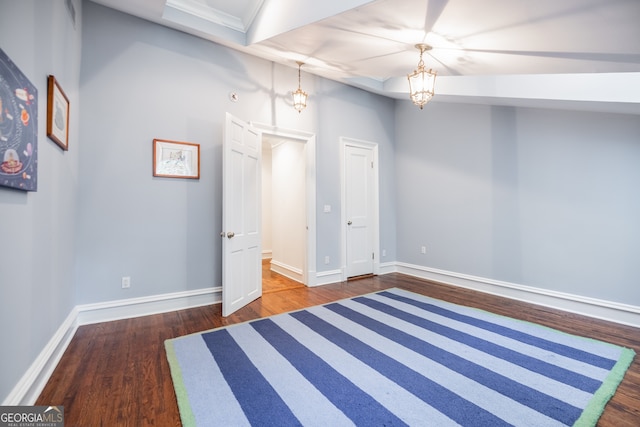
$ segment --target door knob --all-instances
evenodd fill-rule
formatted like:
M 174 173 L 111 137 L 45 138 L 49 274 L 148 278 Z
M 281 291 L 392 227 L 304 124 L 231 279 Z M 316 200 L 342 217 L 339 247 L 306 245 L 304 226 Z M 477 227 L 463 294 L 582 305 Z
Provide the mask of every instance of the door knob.
M 220 234 L 220 237 L 225 237 L 226 235 L 226 234 L 223 230 Z
M 234 237 L 235 233 L 233 232 L 228 232 L 226 235 L 228 239 L 230 239 Z
M 347 225 L 352 225 L 352 221 L 350 219 L 347 223 Z

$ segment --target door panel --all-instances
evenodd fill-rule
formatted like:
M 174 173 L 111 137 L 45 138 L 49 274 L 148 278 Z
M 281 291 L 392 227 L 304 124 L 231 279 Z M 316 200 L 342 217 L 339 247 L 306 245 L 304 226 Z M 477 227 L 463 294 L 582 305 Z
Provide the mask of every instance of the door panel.
M 260 132 L 241 120 L 227 113 L 225 121 L 224 138 L 223 173 L 223 249 L 222 315 L 227 316 L 262 295 L 260 208 L 261 210 L 261 151 L 259 143 L 261 139 Z
M 373 231 L 372 224 L 373 200 L 373 155 L 370 149 L 346 145 L 345 150 L 346 204 L 346 212 L 347 226 L 346 230 L 347 266 L 347 277 L 350 277 L 373 273 Z

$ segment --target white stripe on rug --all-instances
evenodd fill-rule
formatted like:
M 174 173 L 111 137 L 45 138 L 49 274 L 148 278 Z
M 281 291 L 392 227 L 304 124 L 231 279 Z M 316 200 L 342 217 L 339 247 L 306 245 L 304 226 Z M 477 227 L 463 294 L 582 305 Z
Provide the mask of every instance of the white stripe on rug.
M 420 399 L 361 361 L 290 316 L 278 316 L 271 319 L 278 325 L 300 342 L 323 359 L 341 374 L 370 395 L 397 416 L 409 425 L 418 425 L 425 420 L 430 420 L 435 425 L 446 427 L 459 425 Z
M 408 333 L 428 342 L 440 342 L 439 347 L 453 354 L 462 355 L 468 360 L 481 365 L 499 374 L 507 376 L 517 376 L 519 382 L 561 400 L 568 395 L 572 397 L 566 402 L 579 407 L 585 407 L 592 395 L 565 384 L 528 370 L 512 363 L 483 352 L 459 342 L 419 327 L 412 324 L 372 309 L 352 301 L 345 301 L 341 304 L 378 320 L 388 325 Z
M 469 316 L 514 330 L 518 331 L 556 343 L 563 344 L 613 360 L 617 360 L 620 356 L 622 348 L 605 342 L 569 334 L 537 324 L 502 316 L 486 311 L 470 307 L 450 303 L 400 289 L 394 287 L 386 292 L 413 299 L 446 309 L 459 314 Z M 368 297 L 376 298 L 379 294 L 369 294 Z
M 530 357 L 533 357 L 539 360 L 571 371 L 601 381 L 607 376 L 609 370 L 601 368 L 546 350 L 471 325 L 426 311 L 408 304 L 387 299 L 380 295 L 375 295 L 368 298 L 397 308 L 401 310 L 422 318 L 490 342 Z M 592 346 L 590 353 L 598 354 L 595 352 L 604 347 L 601 342 L 598 346 Z M 619 351 L 612 362 L 618 358 L 620 354 Z
M 557 426 L 578 422 L 593 425 L 633 359 L 634 351 L 606 343 L 567 334 L 537 325 L 442 301 L 398 289 L 393 289 L 170 340 L 165 343 L 183 426 L 260 425 L 350 426 L 357 424 L 468 426 L 486 425 Z
M 250 426 L 250 424 L 204 342 L 199 334 L 184 337 L 178 340 L 172 341 L 176 359 L 181 361 L 180 368 L 183 383 L 186 390 L 189 407 L 180 407 L 181 416 L 185 410 L 193 415 L 197 426 Z
M 515 425 L 525 419 L 532 420 L 532 425 L 545 426 L 556 426 L 561 425 L 556 421 L 525 406 L 519 404 L 504 396 L 417 353 L 366 328 L 322 307 L 315 307 L 307 310 L 318 315 L 329 321 L 334 325 L 350 331 L 352 335 L 368 345 L 387 354 L 422 375 L 431 379 L 469 401 L 496 415 L 506 421 Z M 388 323 L 386 317 L 377 319 L 392 326 L 393 321 Z
M 321 393 L 257 332 L 252 328 L 237 328 L 229 327 L 229 332 L 263 376 L 265 377 L 303 425 L 350 426 L 355 425 Z M 304 399 L 299 398 L 304 395 Z M 273 424 L 277 424 L 276 419 Z

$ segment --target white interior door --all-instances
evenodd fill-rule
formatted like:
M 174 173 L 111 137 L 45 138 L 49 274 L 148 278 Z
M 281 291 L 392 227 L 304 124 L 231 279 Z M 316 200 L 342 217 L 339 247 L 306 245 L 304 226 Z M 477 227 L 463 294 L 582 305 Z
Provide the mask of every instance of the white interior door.
M 345 169 L 345 208 L 346 230 L 346 263 L 347 277 L 351 277 L 374 273 L 374 239 L 373 235 L 374 213 L 374 170 L 373 151 L 368 148 L 349 145 L 345 145 L 344 161 Z
M 261 240 L 261 132 L 243 121 L 227 113 L 224 130 L 223 169 L 223 230 L 221 234 L 223 245 L 222 315 L 227 316 L 262 295 Z

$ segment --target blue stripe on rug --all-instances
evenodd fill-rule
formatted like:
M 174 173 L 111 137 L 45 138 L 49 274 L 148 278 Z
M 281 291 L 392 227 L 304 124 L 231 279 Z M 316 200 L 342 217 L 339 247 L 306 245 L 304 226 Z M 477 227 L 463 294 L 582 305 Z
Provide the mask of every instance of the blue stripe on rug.
M 582 410 L 510 379 L 435 346 L 375 320 L 334 302 L 325 307 L 419 353 L 459 373 L 503 394 L 518 402 L 565 424 L 570 426 L 578 418 Z M 355 298 L 358 302 L 362 302 L 359 298 Z
M 506 348 L 437 323 L 408 313 L 374 300 L 358 297 L 353 300 L 399 318 L 465 344 L 497 357 L 504 359 L 533 371 L 570 385 L 581 390 L 593 393 L 600 387 L 601 382 L 585 376 Z
M 252 327 L 259 333 L 311 382 L 333 403 L 358 425 L 372 425 L 376 423 L 392 426 L 406 425 L 405 423 L 337 372 L 329 365 L 285 332 L 270 319 L 265 319 L 252 322 Z M 294 318 L 297 313 L 293 313 Z
M 550 341 L 499 325 L 486 321 L 480 320 L 471 316 L 463 315 L 434 305 L 419 301 L 389 292 L 380 292 L 379 295 L 407 303 L 431 312 L 500 334 L 527 344 L 533 345 L 549 351 L 602 368 L 609 370 L 615 365 L 616 361 L 572 347 Z
M 311 308 L 306 310 L 335 326 L 350 333 L 366 344 L 382 352 L 461 397 L 488 411 L 512 425 L 520 425 L 524 419 L 532 426 L 557 426 L 561 423 L 500 393 L 473 380 L 405 346 L 336 313 L 325 306 Z M 435 341 L 428 337 L 431 333 L 421 334 L 411 325 L 381 313 L 377 314 L 355 303 L 348 304 L 353 301 L 344 301 L 340 304 L 346 305 L 398 329 L 415 333 L 425 342 L 442 342 L 444 347 L 453 348 L 444 343 L 444 338 L 436 337 Z M 575 396 L 588 394 L 556 383 L 559 387 L 550 392 L 557 398 L 564 395 L 556 390 L 561 389 L 569 396 L 568 400 L 581 402 L 578 406 L 584 408 L 589 399 Z M 492 356 L 482 357 L 480 352 L 472 349 L 465 349 L 463 345 L 452 345 L 460 350 L 452 353 L 468 356 L 477 361 L 479 356 L 489 366 L 496 366 L 491 362 Z M 538 385 L 546 389 L 548 381 L 530 381 L 531 375 L 526 374 L 522 377 L 523 369 L 512 364 L 511 374 L 527 382 Z M 433 425 L 445 425 L 444 421 Z
M 314 332 L 292 316 L 275 316 L 270 318 L 290 335 L 329 364 L 341 374 L 409 425 L 422 425 L 426 419 L 433 425 L 444 427 L 456 427 L 460 425 L 424 401 L 335 344 Z M 319 316 L 342 329 L 347 330 L 371 346 L 427 377 L 432 376 L 434 372 L 423 357 L 376 334 L 337 315 L 321 306 L 316 306 L 306 311 L 313 312 L 320 311 Z M 310 425 L 345 425 L 337 423 L 310 423 Z M 508 418 L 514 412 L 509 411 Z
M 251 362 L 246 355 L 229 334 L 228 330 L 222 329 L 202 336 L 213 357 L 251 424 L 255 426 L 266 426 L 273 425 L 271 420 L 278 420 L 278 426 L 297 426 L 301 425 L 289 408 Z M 251 382 L 247 383 L 249 377 Z
M 432 313 L 409 304 L 392 299 L 376 294 L 370 294 L 368 297 L 412 314 L 482 339 L 518 352 L 600 381 L 605 379 L 610 370 L 597 367 L 535 346 L 529 345 L 505 336 L 465 323 Z M 622 351 L 621 347 L 606 344 L 600 341 L 578 337 L 564 333 L 536 324 L 511 319 L 484 311 L 468 307 L 461 306 L 423 297 L 415 300 L 427 302 L 463 315 L 467 315 L 485 321 L 506 327 L 533 336 L 592 353 L 611 360 L 619 360 Z M 366 307 L 354 301 L 344 301 L 349 307 Z M 393 291 L 400 295 L 405 295 L 399 290 Z M 434 334 L 425 329 L 426 334 Z
M 464 425 L 470 425 L 472 421 L 479 425 L 504 426 L 508 424 L 481 408 L 453 393 L 447 389 L 401 364 L 382 353 L 365 344 L 307 311 L 301 311 L 290 314 L 313 330 L 337 345 L 420 398 L 453 420 Z M 326 308 L 333 308 L 329 304 Z
M 238 425 L 403 425 L 524 426 L 595 425 L 607 402 L 614 393 L 636 354 L 631 350 L 594 340 L 590 340 L 482 311 L 437 300 L 397 289 L 386 291 L 169 340 L 165 344 L 183 426 Z
M 234 340 L 245 352 L 247 356 L 288 406 L 301 424 L 306 425 L 314 424 L 331 426 L 335 425 L 344 426 L 350 426 L 354 425 L 342 411 L 330 402 L 328 398 L 310 382 L 280 353 L 252 327 L 236 327 L 227 329 Z M 327 360 L 331 360 L 321 348 L 313 350 Z M 220 422 L 215 425 L 239 425 L 235 422 Z M 216 401 L 220 401 L 223 393 L 216 393 Z M 225 401 L 224 408 L 230 407 L 232 402 Z M 305 343 L 305 337 L 298 335 L 298 339 Z M 272 320 L 288 318 L 286 317 L 279 317 Z M 305 396 L 304 400 L 300 400 L 300 396 Z M 344 370 L 340 373 L 344 375 Z

